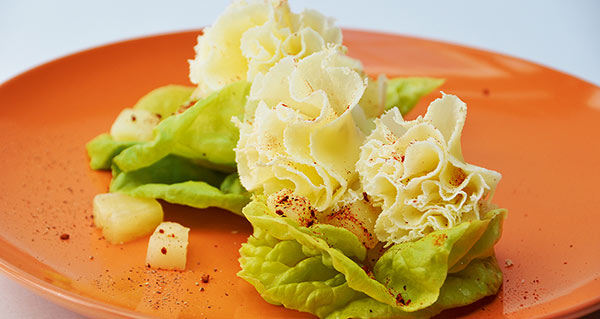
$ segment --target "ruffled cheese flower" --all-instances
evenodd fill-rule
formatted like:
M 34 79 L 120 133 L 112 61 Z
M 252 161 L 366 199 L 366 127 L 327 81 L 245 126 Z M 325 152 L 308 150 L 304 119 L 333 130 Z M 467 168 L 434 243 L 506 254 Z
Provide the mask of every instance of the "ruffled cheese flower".
M 366 192 L 383 208 L 376 222 L 375 231 L 379 241 L 398 243 L 421 237 L 434 230 L 451 228 L 463 221 L 479 219 L 481 207 L 487 205 L 487 195 L 493 192 L 501 177 L 497 172 L 465 163 L 462 154 L 460 139 L 462 130 L 466 117 L 467 106 L 454 95 L 445 95 L 431 103 L 425 116 L 411 121 L 404 121 L 399 111 L 395 108 L 389 111 L 376 121 L 376 128 L 362 146 L 360 159 L 357 163 L 357 169 Z
M 299 14 L 292 13 L 285 0 L 237 1 L 231 4 L 212 26 L 205 28 L 203 34 L 198 37 L 198 42 L 195 47 L 196 55 L 195 59 L 190 61 L 190 80 L 198 86 L 193 98 L 200 98 L 233 82 L 240 80 L 252 81 L 257 74 L 266 72 L 281 59 L 288 56 L 301 58 L 323 49 L 329 44 L 341 44 L 342 36 L 340 28 L 334 25 L 333 19 L 324 16 L 313 10 L 306 10 Z
M 295 194 L 307 198 L 317 210 L 322 212 L 341 199 L 349 185 L 358 179 L 355 167 L 365 135 L 360 128 L 367 126 L 368 116 L 372 111 L 366 111 L 358 104 L 369 82 L 363 73 L 360 63 L 342 54 L 335 48 L 330 48 L 299 60 L 289 57 L 284 58 L 266 73 L 257 75 L 252 85 L 247 106 L 250 111 L 244 123 L 240 123 L 240 138 L 236 150 L 236 159 L 241 182 L 248 191 L 264 191 L 267 195 L 283 189 L 292 190 Z

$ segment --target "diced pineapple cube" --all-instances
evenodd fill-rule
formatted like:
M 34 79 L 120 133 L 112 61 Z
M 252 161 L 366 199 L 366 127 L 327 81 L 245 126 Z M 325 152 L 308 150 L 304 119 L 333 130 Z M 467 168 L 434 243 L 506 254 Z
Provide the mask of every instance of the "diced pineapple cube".
M 155 199 L 141 198 L 134 197 L 120 193 L 97 194 L 93 201 L 93 214 L 96 227 L 101 228 L 103 236 L 111 243 L 123 243 L 151 233 L 163 220 L 163 211 L 161 205 Z
M 366 200 L 357 200 L 333 209 L 331 213 L 325 217 L 323 222 L 331 225 L 344 228 L 356 235 L 366 248 L 371 249 L 379 242 L 374 231 L 375 223 L 380 212 L 380 208 L 374 207 Z
M 166 86 L 160 87 L 151 91 L 137 101 L 133 108 L 136 109 L 143 109 L 153 113 L 158 114 L 164 119 L 177 112 L 180 107 L 188 103 L 191 95 L 196 88 L 187 86 L 175 85 L 171 84 Z
M 184 270 L 186 265 L 189 229 L 177 223 L 171 222 L 162 222 L 156 229 L 150 238 L 147 251 L 146 260 L 146 264 L 153 268 L 157 268 L 171 270 Z
M 313 207 L 308 199 L 302 196 L 295 194 L 291 189 L 285 189 L 271 194 L 267 199 L 267 205 L 271 211 L 282 217 L 288 217 L 298 222 L 301 226 L 308 227 L 312 226 L 317 220 L 316 213 L 316 209 Z
M 117 117 L 110 130 L 110 135 L 117 141 L 149 141 L 153 139 L 153 130 L 158 124 L 161 121 L 158 115 L 143 109 L 137 109 L 125 108 Z

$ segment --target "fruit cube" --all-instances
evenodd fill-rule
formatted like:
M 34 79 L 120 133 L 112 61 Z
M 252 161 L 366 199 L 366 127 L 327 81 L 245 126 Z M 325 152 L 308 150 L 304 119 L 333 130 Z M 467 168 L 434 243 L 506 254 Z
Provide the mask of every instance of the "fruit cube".
M 120 193 L 97 194 L 93 201 L 93 213 L 95 226 L 102 229 L 103 236 L 110 242 L 115 244 L 120 243 L 124 243 L 145 235 L 149 234 L 163 221 L 163 211 L 161 205 L 155 199 L 139 198 Z
M 156 229 L 150 238 L 147 251 L 146 260 L 146 264 L 153 268 L 172 270 L 184 270 L 186 265 L 189 229 L 177 223 L 171 222 L 162 222 Z
M 153 129 L 157 126 L 160 121 L 160 119 L 158 115 L 143 109 L 137 109 L 125 108 L 117 117 L 110 130 L 110 134 L 115 141 L 151 141 L 153 138 Z
M 365 247 L 369 249 L 374 248 L 378 241 L 374 229 L 377 218 L 380 213 L 380 209 L 371 205 L 367 200 L 357 200 L 353 202 L 336 208 L 332 210 L 332 213 L 326 216 L 323 222 L 335 226 L 344 228 L 355 234 Z

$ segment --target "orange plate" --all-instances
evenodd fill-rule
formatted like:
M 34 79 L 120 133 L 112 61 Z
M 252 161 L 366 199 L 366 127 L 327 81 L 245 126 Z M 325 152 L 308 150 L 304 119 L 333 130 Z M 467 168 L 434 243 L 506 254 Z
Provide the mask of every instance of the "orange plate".
M 238 249 L 251 232 L 251 227 L 243 218 L 217 210 L 199 210 L 173 205 L 165 205 L 166 218 L 191 227 L 187 272 L 154 271 L 144 268 L 146 238 L 118 246 L 108 244 L 92 225 L 91 202 L 95 194 L 107 191 L 110 173 L 89 170 L 84 144 L 98 134 L 107 131 L 120 109 L 133 105 L 139 97 L 156 87 L 171 83 L 187 84 L 187 59 L 192 58 L 197 32 L 184 32 L 122 42 L 78 53 L 38 67 L 0 85 L 0 158 L 4 168 L 0 192 L 0 268 L 21 283 L 53 301 L 82 314 L 95 317 L 146 317 L 150 316 L 192 318 L 217 317 L 310 317 L 306 314 L 267 304 L 246 281 L 236 278 Z M 350 55 L 361 59 L 369 74 L 385 73 L 389 76 L 429 76 L 447 78 L 443 91 L 457 95 L 469 105 L 469 114 L 463 136 L 464 155 L 467 161 L 500 171 L 504 176 L 493 201 L 510 210 L 503 236 L 495 251 L 501 264 L 510 259 L 515 265 L 503 268 L 504 284 L 499 294 L 467 307 L 442 313 L 445 317 L 498 318 L 564 317 L 581 315 L 598 309 L 600 304 L 600 197 L 597 190 L 600 173 L 600 88 L 570 76 L 518 59 L 455 45 L 393 35 L 346 30 L 344 36 Z M 440 93 L 434 93 L 426 98 L 408 117 L 424 113 L 426 105 Z M 202 283 L 200 276 L 210 274 L 209 283 Z M 69 240 L 60 240 L 61 234 L 70 234 Z

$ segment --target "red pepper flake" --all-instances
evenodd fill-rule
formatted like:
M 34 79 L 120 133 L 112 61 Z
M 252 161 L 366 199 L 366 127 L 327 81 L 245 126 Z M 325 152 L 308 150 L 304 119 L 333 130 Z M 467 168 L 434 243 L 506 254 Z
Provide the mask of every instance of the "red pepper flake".
M 275 211 L 276 214 L 280 216 L 285 216 L 283 211 L 278 209 L 278 210 Z
M 405 305 L 407 306 L 411 303 L 411 299 L 409 299 L 407 300 Z
M 210 279 L 210 275 L 208 274 L 203 274 L 201 277 L 202 282 L 204 283 L 208 283 Z
M 406 304 L 401 294 L 399 292 L 396 296 L 396 302 L 397 304 L 406 305 Z
M 448 237 L 446 234 L 440 234 L 442 235 L 437 235 L 435 240 L 434 243 L 435 246 L 442 246 L 445 242 Z
M 204 287 L 202 287 L 198 290 L 201 292 L 205 291 Z
M 135 115 L 131 115 L 131 121 L 135 122 L 136 120 L 136 116 Z
M 453 172 L 452 177 L 449 181 L 449 183 L 453 186 L 457 186 L 461 185 L 467 176 L 465 172 L 461 169 L 459 168 Z
M 176 113 L 179 114 L 184 112 L 188 109 L 195 105 L 197 101 L 198 100 L 193 100 L 189 102 L 189 103 L 181 105 L 177 111 Z
M 282 203 L 287 202 L 289 200 L 289 196 L 287 195 L 284 196 L 277 202 Z
M 313 91 L 314 93 L 314 90 L 311 84 L 309 84 L 311 83 L 305 80 L 305 82 L 310 89 L 312 93 Z
M 70 235 L 66 233 L 65 233 L 61 235 L 60 234 L 60 239 L 63 240 L 68 240 L 70 237 Z
M 163 229 L 159 229 L 159 233 L 163 234 L 164 232 L 164 230 Z
M 490 90 L 488 88 L 484 88 L 482 92 L 484 94 L 482 95 L 489 96 L 490 92 Z
M 162 247 L 161 249 L 161 253 L 164 255 L 168 254 L 167 253 L 167 251 L 166 247 Z
M 364 201 L 368 203 L 369 201 L 368 194 L 365 192 L 362 193 Z

